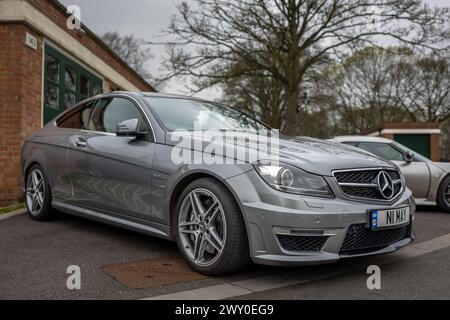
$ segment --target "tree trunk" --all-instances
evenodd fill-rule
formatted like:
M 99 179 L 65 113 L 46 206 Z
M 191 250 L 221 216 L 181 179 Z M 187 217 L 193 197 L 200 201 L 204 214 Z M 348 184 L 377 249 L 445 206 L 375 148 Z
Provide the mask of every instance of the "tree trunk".
M 283 132 L 287 135 L 294 136 L 300 132 L 299 123 L 298 118 L 299 120 L 298 108 L 300 100 L 300 84 L 302 80 L 300 59 L 302 54 L 300 47 L 301 34 L 299 33 L 300 13 L 300 3 L 294 0 L 289 0 L 284 2 L 286 6 L 287 22 L 288 20 L 287 31 L 287 53 L 284 74 L 285 72 L 286 100 L 286 109 L 285 118 L 286 120 Z
M 286 117 L 286 121 L 285 126 L 283 132 L 287 135 L 293 136 L 297 135 L 300 131 L 299 124 L 299 116 L 298 111 L 300 96 L 300 88 L 298 83 L 290 84 L 287 90 L 287 96 Z
M 289 56 L 289 68 L 286 72 L 287 74 L 286 97 L 287 101 L 286 108 L 286 115 L 285 113 L 286 120 L 284 130 L 284 134 L 292 136 L 298 135 L 300 131 L 299 124 L 299 114 L 300 92 L 300 85 L 303 79 L 300 63 L 300 53 L 298 50 L 297 46 L 293 46 L 290 51 Z

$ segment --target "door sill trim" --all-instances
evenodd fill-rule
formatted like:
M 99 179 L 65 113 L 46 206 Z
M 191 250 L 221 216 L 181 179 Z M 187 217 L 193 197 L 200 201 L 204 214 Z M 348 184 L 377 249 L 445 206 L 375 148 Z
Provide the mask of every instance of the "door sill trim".
M 107 224 L 150 235 L 165 239 L 170 239 L 170 227 L 157 223 L 151 222 L 139 223 L 115 216 L 110 215 L 89 209 L 70 204 L 62 201 L 54 200 L 52 203 L 52 207 L 65 213 L 97 221 L 106 223 Z

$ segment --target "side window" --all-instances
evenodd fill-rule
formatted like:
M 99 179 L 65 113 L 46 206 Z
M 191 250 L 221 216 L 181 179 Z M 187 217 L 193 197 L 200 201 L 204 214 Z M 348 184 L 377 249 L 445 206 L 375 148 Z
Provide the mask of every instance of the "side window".
M 360 142 L 342 142 L 343 144 L 348 145 L 353 147 L 357 147 L 359 143 Z
M 90 101 L 70 111 L 66 114 L 61 117 L 57 122 L 57 126 L 60 128 L 77 129 L 83 130 L 88 128 L 90 115 L 93 107 L 96 101 Z
M 359 144 L 360 148 L 370 152 L 378 156 L 387 160 L 394 161 L 402 161 L 404 160 L 403 155 L 402 153 L 389 144 L 385 143 L 373 143 L 363 142 Z
M 89 130 L 111 133 L 115 133 L 116 131 L 117 123 L 123 121 L 131 119 L 136 119 L 140 120 L 141 125 L 146 126 L 142 115 L 134 103 L 127 99 L 123 98 L 110 98 L 108 99 L 101 99 L 94 109 L 89 126 Z

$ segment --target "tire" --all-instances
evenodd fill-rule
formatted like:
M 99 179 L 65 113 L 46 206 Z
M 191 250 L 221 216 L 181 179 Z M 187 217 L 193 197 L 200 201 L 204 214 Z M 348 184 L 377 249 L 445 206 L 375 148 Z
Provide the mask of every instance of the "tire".
M 441 183 L 439 189 L 438 188 L 437 203 L 438 205 L 441 210 L 450 213 L 450 205 L 448 201 L 446 199 L 446 192 L 447 194 L 449 190 L 450 192 L 450 176 L 447 176 Z M 450 195 L 449 198 L 450 200 Z
M 250 262 L 248 240 L 244 221 L 239 206 L 230 191 L 216 180 L 211 178 L 203 178 L 194 181 L 183 191 L 179 199 L 174 213 L 175 233 L 176 242 L 180 251 L 191 268 L 200 273 L 208 275 L 219 275 L 232 272 L 242 268 Z
M 25 183 L 26 189 L 25 201 L 28 213 L 33 220 L 40 221 L 46 221 L 51 220 L 54 216 L 54 211 L 51 206 L 51 193 L 49 185 L 48 180 L 45 175 L 44 171 L 41 166 L 36 164 L 31 167 L 28 172 Z

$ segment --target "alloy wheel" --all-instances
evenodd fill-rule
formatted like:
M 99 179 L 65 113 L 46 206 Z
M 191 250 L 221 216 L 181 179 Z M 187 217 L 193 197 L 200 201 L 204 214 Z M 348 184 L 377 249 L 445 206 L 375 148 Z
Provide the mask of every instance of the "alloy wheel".
M 450 182 L 445 186 L 444 193 L 444 198 L 447 203 L 447 205 L 449 205 L 450 207 Z
M 42 209 L 44 205 L 45 193 L 45 185 L 44 177 L 42 173 L 39 169 L 33 169 L 29 175 L 27 180 L 26 189 L 26 199 L 28 208 L 30 213 L 34 216 L 39 214 Z
M 221 255 L 224 249 L 226 238 L 226 230 L 227 226 L 223 208 L 217 197 L 211 192 L 205 189 L 198 188 L 192 191 L 186 196 L 181 205 L 178 220 L 178 235 L 184 250 L 191 261 L 200 266 L 209 266 L 215 263 Z

